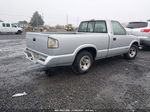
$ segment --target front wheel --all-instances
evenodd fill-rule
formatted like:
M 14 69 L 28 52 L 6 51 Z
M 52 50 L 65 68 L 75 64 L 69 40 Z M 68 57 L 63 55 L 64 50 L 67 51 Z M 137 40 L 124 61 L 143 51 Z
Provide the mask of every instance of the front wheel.
M 16 34 L 22 34 L 22 31 L 20 30 L 18 30 Z
M 137 55 L 138 51 L 138 47 L 136 45 L 132 45 L 129 50 L 128 53 L 124 54 L 125 58 L 133 60 L 131 59 L 135 59 L 135 58 Z
M 87 51 L 83 51 L 79 53 L 76 58 L 72 66 L 74 72 L 78 74 L 83 74 L 88 72 L 92 65 L 94 60 L 93 61 L 93 57 L 92 54 Z

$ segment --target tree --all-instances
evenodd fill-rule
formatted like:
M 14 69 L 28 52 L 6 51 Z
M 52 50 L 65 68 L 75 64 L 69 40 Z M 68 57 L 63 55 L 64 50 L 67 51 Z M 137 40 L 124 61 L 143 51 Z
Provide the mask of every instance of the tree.
M 39 25 L 44 25 L 44 21 L 42 17 L 38 12 L 37 10 L 33 15 L 31 19 L 30 24 L 35 27 L 39 27 Z
M 64 25 L 56 25 L 55 28 L 58 29 L 64 29 Z

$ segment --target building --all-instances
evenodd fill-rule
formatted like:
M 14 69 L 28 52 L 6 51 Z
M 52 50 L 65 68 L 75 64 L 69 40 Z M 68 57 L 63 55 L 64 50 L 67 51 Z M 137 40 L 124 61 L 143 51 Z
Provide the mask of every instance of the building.
M 23 27 L 21 28 L 28 26 L 29 25 L 27 21 L 18 21 L 20 22 L 16 23 L 18 27 Z

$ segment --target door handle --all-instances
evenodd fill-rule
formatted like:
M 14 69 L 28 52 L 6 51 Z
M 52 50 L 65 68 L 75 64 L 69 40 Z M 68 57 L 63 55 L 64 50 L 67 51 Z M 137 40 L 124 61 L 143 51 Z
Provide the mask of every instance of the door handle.
M 113 37 L 113 41 L 116 41 L 118 39 L 114 38 Z

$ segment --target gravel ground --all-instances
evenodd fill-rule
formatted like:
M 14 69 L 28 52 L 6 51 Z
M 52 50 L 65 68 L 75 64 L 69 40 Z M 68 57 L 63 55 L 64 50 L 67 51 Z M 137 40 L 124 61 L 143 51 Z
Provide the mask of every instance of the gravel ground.
M 25 109 L 31 110 L 46 109 L 89 109 L 97 111 L 101 111 L 112 112 L 112 111 L 119 112 L 135 112 L 150 112 L 150 50 L 141 50 L 138 55 L 136 59 L 131 61 L 125 59 L 121 56 L 96 61 L 91 71 L 85 75 L 77 75 L 72 72 L 71 67 L 61 67 L 53 68 L 49 69 L 37 64 L 34 64 L 25 59 L 23 52 L 25 48 L 25 34 L 20 35 L 0 35 L 0 109 L 15 111 L 15 109 L 19 109 L 21 111 Z M 26 95 L 18 97 L 11 97 L 17 93 L 22 93 L 24 92 L 28 93 Z

